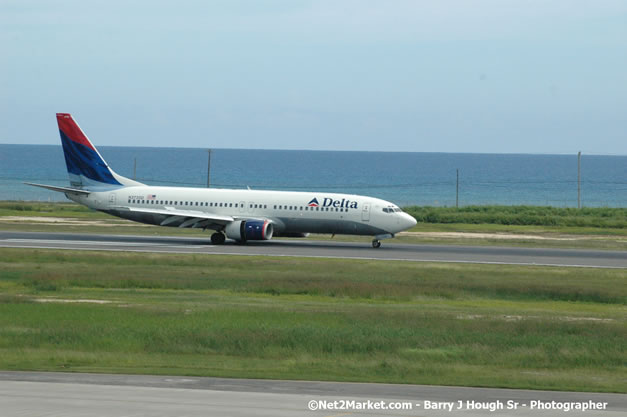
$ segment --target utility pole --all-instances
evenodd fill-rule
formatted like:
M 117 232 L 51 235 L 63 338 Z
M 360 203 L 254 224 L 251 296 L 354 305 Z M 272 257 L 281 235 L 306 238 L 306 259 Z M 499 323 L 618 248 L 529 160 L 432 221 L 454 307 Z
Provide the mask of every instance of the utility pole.
M 581 151 L 579 151 L 578 154 L 578 207 L 580 210 L 581 206 Z
M 460 207 L 459 206 L 459 169 L 457 169 L 456 172 L 456 178 L 457 176 L 456 183 L 456 208 Z
M 134 165 L 133 178 L 134 180 L 138 179 L 136 177 L 137 159 L 136 156 L 134 159 Z
M 207 171 L 208 169 L 207 176 L 207 188 L 210 188 L 210 176 L 211 158 L 211 149 L 208 149 L 208 160 Z

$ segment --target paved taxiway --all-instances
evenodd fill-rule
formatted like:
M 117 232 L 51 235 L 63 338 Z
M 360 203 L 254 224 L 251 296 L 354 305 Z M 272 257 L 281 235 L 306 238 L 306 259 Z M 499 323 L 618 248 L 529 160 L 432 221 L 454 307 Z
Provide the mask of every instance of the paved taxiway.
M 615 268 L 627 268 L 627 251 L 525 248 L 477 246 L 418 245 L 384 243 L 380 249 L 372 249 L 368 243 L 355 243 L 301 240 L 296 239 L 249 242 L 245 245 L 230 243 L 218 246 L 211 245 L 208 239 L 177 237 L 159 237 L 81 234 L 8 232 L 0 231 L 0 247 L 50 248 L 63 249 L 179 253 L 194 253 L 211 254 L 314 257 L 449 262 L 568 266 Z
M 0 372 L 0 408 L 2 416 L 85 416 L 89 417 L 146 415 L 151 417 L 168 416 L 312 416 L 414 416 L 439 415 L 452 417 L 485 415 L 504 416 L 551 416 L 578 415 L 611 417 L 627 414 L 627 394 L 584 393 L 407 385 L 234 379 L 187 377 L 27 372 Z M 398 411 L 362 410 L 309 410 L 309 401 L 326 401 L 330 402 L 347 400 L 364 401 L 404 402 L 411 404 L 411 409 Z M 561 410 L 541 411 L 532 408 L 532 401 L 561 404 L 592 402 L 604 405 L 602 410 L 565 412 Z M 453 402 L 453 411 L 435 411 L 425 409 L 429 404 Z M 503 404 L 503 409 L 494 411 L 472 409 L 477 403 L 490 404 Z M 519 404 L 515 410 L 506 408 L 515 402 Z

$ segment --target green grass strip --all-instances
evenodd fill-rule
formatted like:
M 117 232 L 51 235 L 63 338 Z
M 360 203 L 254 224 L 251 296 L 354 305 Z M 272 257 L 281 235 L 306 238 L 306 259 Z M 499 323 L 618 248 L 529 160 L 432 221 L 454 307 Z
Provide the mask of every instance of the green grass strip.
M 44 250 L 0 249 L 0 369 L 15 369 L 164 374 L 429 384 L 614 392 L 627 392 L 624 346 L 627 293 L 624 270 L 414 263 L 318 259 L 84 252 Z

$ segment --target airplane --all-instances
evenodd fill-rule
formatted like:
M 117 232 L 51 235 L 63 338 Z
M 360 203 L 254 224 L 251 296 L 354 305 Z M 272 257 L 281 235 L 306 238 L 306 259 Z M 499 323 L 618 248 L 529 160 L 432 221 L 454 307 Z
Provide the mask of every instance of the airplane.
M 358 235 L 373 236 L 372 247 L 379 248 L 383 239 L 392 238 L 398 233 L 416 225 L 416 220 L 393 203 L 376 198 L 356 195 L 320 192 L 305 192 L 152 186 L 121 176 L 112 170 L 69 113 L 57 113 L 56 115 L 71 187 L 64 187 L 33 183 L 26 184 L 64 193 L 68 199 L 98 211 L 122 218 L 146 224 L 184 228 L 198 228 L 214 230 L 210 242 L 215 245 L 224 244 L 227 238 L 239 243 L 261 240 L 269 240 L 273 237 L 306 237 L 310 233 Z

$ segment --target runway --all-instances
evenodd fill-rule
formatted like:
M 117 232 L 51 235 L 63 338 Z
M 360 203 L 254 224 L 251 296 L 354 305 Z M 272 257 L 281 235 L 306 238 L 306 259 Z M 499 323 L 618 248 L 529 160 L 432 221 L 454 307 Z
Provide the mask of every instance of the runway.
M 328 241 L 318 241 L 291 239 L 249 242 L 245 245 L 240 245 L 230 242 L 220 246 L 211 245 L 209 239 L 178 237 L 157 237 L 116 235 L 10 232 L 0 231 L 0 247 L 27 248 L 46 248 L 76 250 L 91 250 L 137 252 L 186 253 L 213 255 L 242 255 L 308 257 L 431 262 L 447 262 L 560 266 L 611 268 L 627 268 L 627 252 L 619 251 L 529 248 L 482 246 L 463 246 L 398 244 L 385 242 L 380 249 L 373 249 L 366 243 L 352 243 Z
M 0 408 L 3 416 L 82 416 L 91 417 L 144 415 L 153 417 L 170 416 L 289 416 L 416 416 L 439 415 L 452 417 L 485 415 L 506 416 L 549 416 L 578 415 L 611 417 L 625 414 L 627 410 L 627 395 L 476 388 L 408 385 L 264 380 L 160 376 L 24 372 L 0 372 Z M 577 407 L 577 405 L 596 407 L 586 411 L 564 411 L 564 407 Z M 374 409 L 376 404 L 388 408 L 397 407 L 403 410 Z

